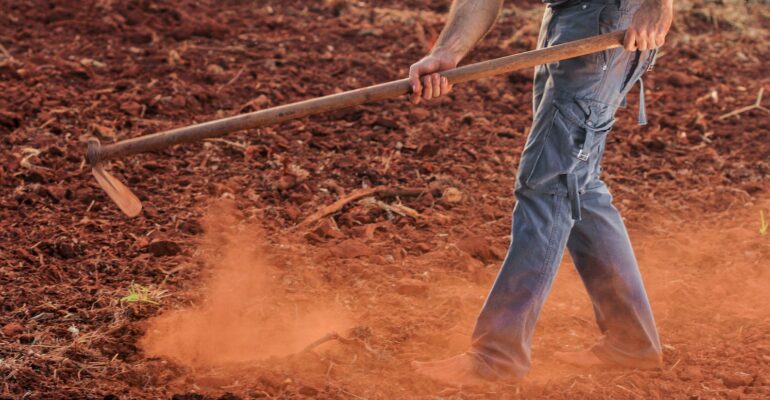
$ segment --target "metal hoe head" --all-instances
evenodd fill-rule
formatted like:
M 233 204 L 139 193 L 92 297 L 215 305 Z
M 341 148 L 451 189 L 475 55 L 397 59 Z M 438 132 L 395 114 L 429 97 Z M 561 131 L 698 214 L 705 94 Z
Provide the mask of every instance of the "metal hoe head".
M 105 170 L 104 165 L 99 156 L 101 145 L 98 139 L 93 138 L 88 141 L 87 159 L 92 168 L 92 173 L 100 186 L 107 194 L 110 198 L 127 216 L 132 217 L 138 216 L 142 209 L 141 201 L 137 197 L 131 190 L 111 174 Z

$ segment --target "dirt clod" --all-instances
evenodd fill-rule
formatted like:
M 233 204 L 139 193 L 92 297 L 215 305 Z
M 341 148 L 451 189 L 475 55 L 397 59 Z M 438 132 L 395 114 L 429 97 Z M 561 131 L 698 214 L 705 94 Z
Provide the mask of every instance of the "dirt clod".
M 463 193 L 459 189 L 452 187 L 448 187 L 450 188 L 445 189 L 442 195 L 441 200 L 452 204 L 461 202 L 463 198 Z
M 180 253 L 182 250 L 181 246 L 177 243 L 172 241 L 164 240 L 158 240 L 160 241 L 155 241 L 146 246 L 146 251 L 156 257 L 163 257 L 174 256 Z
M 481 236 L 468 236 L 457 242 L 457 247 L 461 250 L 467 253 L 473 257 L 485 263 L 501 260 L 502 256 L 501 252 L 493 247 L 488 238 Z
M 717 375 L 722 381 L 726 387 L 731 388 L 735 388 L 743 386 L 749 386 L 755 378 L 750 374 L 742 372 L 727 372 L 725 373 L 721 373 Z
M 396 291 L 400 294 L 411 296 L 420 296 L 426 294 L 429 289 L 428 283 L 414 279 L 408 278 L 404 278 L 399 280 L 396 287 Z
M 10 338 L 16 336 L 24 331 L 24 326 L 17 322 L 12 322 L 5 325 L 1 330 L 3 335 Z
M 348 239 L 330 248 L 330 250 L 335 257 L 344 258 L 352 258 L 370 256 L 374 254 L 373 250 L 363 242 L 357 239 Z

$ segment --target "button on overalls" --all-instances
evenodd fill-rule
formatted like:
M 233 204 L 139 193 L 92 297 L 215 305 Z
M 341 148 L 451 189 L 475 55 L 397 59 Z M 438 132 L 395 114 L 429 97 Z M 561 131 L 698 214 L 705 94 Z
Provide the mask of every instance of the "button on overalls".
M 477 320 L 470 354 L 475 356 L 479 373 L 490 379 L 525 375 L 530 367 L 530 344 L 536 321 L 552 284 L 566 246 L 592 300 L 597 321 L 603 337 L 591 350 L 605 361 L 631 366 L 659 365 L 661 349 L 651 310 L 625 226 L 600 175 L 600 165 L 606 138 L 612 127 L 615 113 L 632 87 L 640 82 L 640 123 L 645 123 L 641 76 L 654 62 L 654 51 L 627 52 L 621 48 L 539 66 L 535 70 L 533 101 L 534 121 L 521 157 L 515 191 L 517 201 L 513 212 L 511 244 L 500 271 Z M 627 28 L 641 0 L 569 0 L 547 5 L 537 45 L 541 48 Z

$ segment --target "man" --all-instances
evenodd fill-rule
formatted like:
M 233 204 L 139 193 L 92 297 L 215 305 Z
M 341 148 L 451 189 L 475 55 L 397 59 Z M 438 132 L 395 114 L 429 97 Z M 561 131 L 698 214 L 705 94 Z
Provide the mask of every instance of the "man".
M 530 343 L 535 324 L 552 283 L 566 246 L 592 300 L 597 321 L 603 336 L 597 344 L 584 351 L 555 354 L 559 360 L 584 367 L 610 365 L 638 368 L 658 368 L 661 363 L 661 349 L 653 317 L 626 229 L 606 186 L 599 178 L 605 139 L 614 122 L 614 114 L 636 81 L 640 86 L 640 123 L 645 124 L 642 75 L 654 62 L 655 49 L 663 44 L 672 20 L 672 0 L 544 0 L 547 4 L 537 46 L 541 48 L 626 28 L 624 47 L 537 67 L 535 71 L 533 101 L 534 121 L 521 157 L 515 188 L 516 202 L 513 213 L 511 244 L 500 271 L 477 320 L 470 349 L 466 353 L 444 360 L 414 364 L 416 369 L 429 377 L 455 385 L 473 384 L 496 379 L 525 376 L 530 366 Z M 447 23 L 431 52 L 410 68 L 414 104 L 450 93 L 451 85 L 438 72 L 454 67 L 489 30 L 501 10 L 502 0 L 455 0 Z

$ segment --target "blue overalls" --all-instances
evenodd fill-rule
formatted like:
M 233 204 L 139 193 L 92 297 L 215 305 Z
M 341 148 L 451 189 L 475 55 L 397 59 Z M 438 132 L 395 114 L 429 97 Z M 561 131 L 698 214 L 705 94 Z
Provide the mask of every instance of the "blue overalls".
M 552 284 L 566 246 L 591 298 L 602 338 L 591 350 L 600 358 L 609 362 L 634 367 L 660 365 L 661 347 L 650 307 L 627 232 L 606 185 L 600 178 L 600 163 L 605 147 L 605 140 L 614 122 L 614 115 L 630 90 L 654 60 L 654 51 L 628 52 L 621 48 L 536 67 L 534 81 L 534 121 L 521 157 L 515 191 L 517 201 L 513 212 L 511 244 L 500 271 L 477 320 L 469 353 L 475 357 L 478 373 L 489 379 L 525 376 L 530 366 L 530 343 L 537 319 Z M 547 6 L 542 23 L 538 44 L 540 48 L 627 28 L 641 0 L 570 0 Z M 644 122 L 643 99 L 640 103 L 640 124 Z

